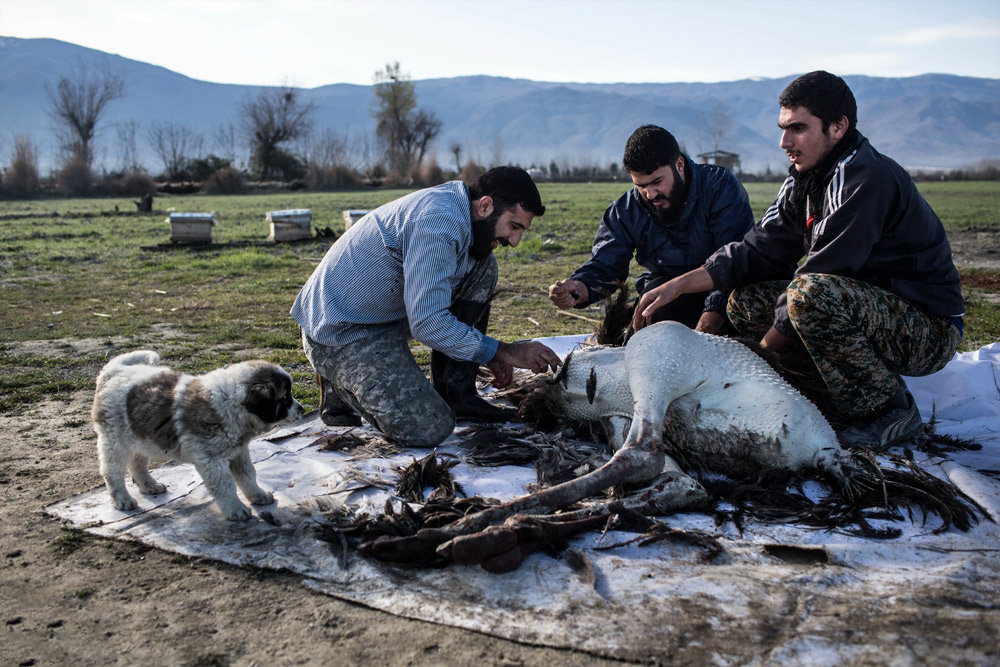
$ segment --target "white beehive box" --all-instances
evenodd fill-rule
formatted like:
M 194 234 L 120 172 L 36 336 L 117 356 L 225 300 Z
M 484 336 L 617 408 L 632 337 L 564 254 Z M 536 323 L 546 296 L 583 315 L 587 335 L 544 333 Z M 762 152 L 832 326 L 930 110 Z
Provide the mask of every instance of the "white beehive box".
M 171 227 L 171 243 L 212 243 L 212 227 L 217 224 L 213 213 L 185 212 L 172 212 L 167 219 Z
M 345 231 L 349 229 L 355 223 L 361 218 L 369 213 L 369 210 L 343 210 L 343 215 L 345 226 Z
M 311 209 L 288 209 L 290 210 L 271 211 L 266 213 L 266 220 L 270 226 L 270 233 L 268 240 L 274 242 L 281 241 L 307 239 L 312 238 L 312 232 L 311 228 L 312 214 Z

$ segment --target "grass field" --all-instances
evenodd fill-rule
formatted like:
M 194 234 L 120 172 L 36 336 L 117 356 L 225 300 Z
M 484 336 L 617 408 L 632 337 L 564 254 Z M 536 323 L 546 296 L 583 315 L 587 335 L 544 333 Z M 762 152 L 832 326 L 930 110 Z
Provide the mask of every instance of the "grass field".
M 96 371 L 109 355 L 123 350 L 114 337 L 132 336 L 128 350 L 143 345 L 155 330 L 161 332 L 158 342 L 169 347 L 164 359 L 179 369 L 198 372 L 245 357 L 245 350 L 289 367 L 296 380 L 299 399 L 315 406 L 317 391 L 311 370 L 301 351 L 298 328 L 287 313 L 295 295 L 331 242 L 327 237 L 294 243 L 266 244 L 265 211 L 289 208 L 312 208 L 314 228 L 330 228 L 338 234 L 343 232 L 343 209 L 371 208 L 406 193 L 400 189 L 332 193 L 290 193 L 232 196 L 158 196 L 151 216 L 134 216 L 135 205 L 127 198 L 76 199 L 0 202 L 0 368 L 0 410 L 8 410 L 41 397 L 91 387 Z M 596 228 L 605 207 L 627 189 L 626 183 L 543 184 L 540 189 L 549 212 L 537 221 L 518 248 L 497 250 L 502 273 L 490 332 L 504 340 L 590 331 L 592 324 L 556 311 L 547 300 L 547 285 L 568 275 L 587 258 Z M 921 188 L 949 230 L 988 229 L 1000 231 L 1000 183 L 922 183 Z M 213 232 L 213 246 L 172 246 L 165 211 L 214 211 L 219 223 Z M 969 318 L 963 349 L 974 349 L 1000 338 L 1000 306 L 978 297 L 979 286 L 967 289 Z M 72 356 L 24 352 L 25 341 L 59 341 L 63 339 L 96 339 L 103 342 L 87 354 Z M 748 184 L 752 205 L 758 217 L 776 195 L 778 184 Z M 1000 279 L 997 271 L 977 272 L 976 285 L 990 285 Z M 599 308 L 588 315 L 599 318 Z

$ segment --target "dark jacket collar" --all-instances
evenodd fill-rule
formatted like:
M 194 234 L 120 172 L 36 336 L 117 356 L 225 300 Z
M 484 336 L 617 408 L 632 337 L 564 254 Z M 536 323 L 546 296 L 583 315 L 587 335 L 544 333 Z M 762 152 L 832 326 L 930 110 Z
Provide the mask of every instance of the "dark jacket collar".
M 822 193 L 826 186 L 831 180 L 837 164 L 851 151 L 861 144 L 865 139 L 856 128 L 851 128 L 831 149 L 816 167 L 806 172 L 799 172 L 793 164 L 789 166 L 789 175 L 795 180 L 795 186 L 792 192 L 792 203 L 801 211 L 804 220 L 810 215 L 810 211 L 806 211 L 807 196 L 813 203 L 813 208 L 819 206 L 822 201 Z
M 799 172 L 794 165 L 789 165 L 789 174 L 797 181 L 814 181 L 818 178 L 821 182 L 827 181 L 832 174 L 834 167 L 848 152 L 852 150 L 865 139 L 856 128 L 852 128 L 831 149 L 815 168 L 803 173 Z

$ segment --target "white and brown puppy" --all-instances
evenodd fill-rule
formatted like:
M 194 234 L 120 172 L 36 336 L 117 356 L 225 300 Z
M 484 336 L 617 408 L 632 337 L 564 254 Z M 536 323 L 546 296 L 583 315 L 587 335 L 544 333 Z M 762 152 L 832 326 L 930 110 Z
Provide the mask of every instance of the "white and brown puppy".
M 257 486 L 255 472 L 249 453 L 248 442 L 253 436 L 282 421 L 290 421 L 304 416 L 302 406 L 291 396 L 292 377 L 278 365 L 259 360 L 243 362 L 199 376 L 185 375 L 158 364 L 160 355 L 151 351 L 136 351 L 115 357 L 99 372 L 92 413 L 100 460 L 100 470 L 114 505 L 119 510 L 134 510 L 137 505 L 126 489 L 124 478 L 126 467 L 135 483 L 144 494 L 161 494 L 167 489 L 148 473 L 149 459 L 171 459 L 193 464 L 228 520 L 249 520 L 252 512 L 238 499 L 236 486 L 253 505 L 265 505 L 273 502 L 273 495 Z

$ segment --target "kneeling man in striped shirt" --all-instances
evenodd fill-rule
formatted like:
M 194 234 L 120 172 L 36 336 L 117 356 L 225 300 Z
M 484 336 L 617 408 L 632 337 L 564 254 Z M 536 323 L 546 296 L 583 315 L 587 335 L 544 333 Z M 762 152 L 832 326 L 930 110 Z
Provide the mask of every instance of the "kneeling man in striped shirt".
M 302 328 L 304 352 L 321 378 L 321 418 L 327 425 L 358 425 L 362 416 L 391 440 L 417 447 L 433 447 L 452 434 L 456 419 L 502 422 L 515 416 L 512 409 L 499 407 L 479 397 L 475 382 L 480 365 L 487 365 L 498 387 L 509 385 L 514 367 L 540 372 L 556 369 L 561 360 L 551 349 L 538 342 L 504 343 L 486 335 L 491 301 L 498 277 L 498 265 L 492 251 L 500 245 L 515 247 L 536 216 L 546 211 L 532 178 L 519 167 L 499 167 L 486 172 L 471 187 L 458 180 L 412 193 L 375 209 L 350 227 L 332 246 L 296 298 L 290 313 Z M 432 387 L 409 351 L 411 338 L 430 346 Z

